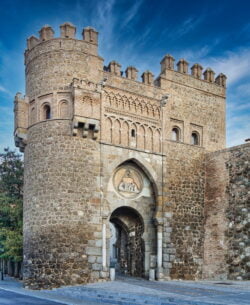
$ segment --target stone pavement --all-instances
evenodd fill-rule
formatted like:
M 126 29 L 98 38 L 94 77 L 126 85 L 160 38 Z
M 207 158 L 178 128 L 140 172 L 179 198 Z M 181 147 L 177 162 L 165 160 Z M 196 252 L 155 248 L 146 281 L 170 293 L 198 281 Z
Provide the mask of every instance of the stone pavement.
M 14 292 L 10 291 L 7 291 L 0 288 L 0 304 L 3 305 L 35 305 L 33 304 L 40 305 L 63 305 L 65 304 L 61 303 L 50 301 L 46 299 L 36 298 L 38 297 L 33 297 Z
M 215 282 L 209 281 L 201 281 L 197 282 L 191 281 L 179 281 L 157 282 L 152 282 L 141 279 L 126 277 L 119 277 L 116 281 L 112 282 L 90 284 L 86 285 L 64 287 L 51 290 L 33 291 L 21 288 L 19 283 L 13 283 L 9 285 L 5 285 L 7 289 L 18 289 L 19 292 L 59 302 L 65 304 L 73 305 L 88 304 L 105 304 L 134 305 L 138 304 L 157 305 L 250 305 L 250 281 L 219 281 Z M 0 289 L 4 286 L 0 281 Z

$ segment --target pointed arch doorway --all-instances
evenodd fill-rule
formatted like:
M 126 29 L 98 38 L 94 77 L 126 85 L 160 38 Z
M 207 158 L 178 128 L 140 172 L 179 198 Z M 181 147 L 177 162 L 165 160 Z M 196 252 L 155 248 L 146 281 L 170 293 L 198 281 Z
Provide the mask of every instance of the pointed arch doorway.
M 144 277 L 145 275 L 144 271 L 145 269 L 144 263 L 145 259 L 145 246 L 144 241 L 142 237 L 144 230 L 144 223 L 142 218 L 138 211 L 130 207 L 124 206 L 118 208 L 114 210 L 110 217 L 110 228 L 111 232 L 110 245 L 110 265 L 114 266 L 116 270 L 117 274 L 134 276 L 137 277 Z
M 103 237 L 105 241 L 106 224 L 110 227 L 108 234 L 108 243 L 103 242 L 104 245 L 103 250 L 104 264 L 106 267 L 106 252 L 107 254 L 107 265 L 116 269 L 116 274 L 124 274 L 132 276 L 149 278 L 150 272 L 158 267 L 157 253 L 158 245 L 157 247 L 158 236 L 155 218 L 157 207 L 157 200 L 158 191 L 155 182 L 155 175 L 152 175 L 150 168 L 147 168 L 137 160 L 129 159 L 115 166 L 108 181 L 106 197 L 107 201 L 108 221 L 104 224 Z

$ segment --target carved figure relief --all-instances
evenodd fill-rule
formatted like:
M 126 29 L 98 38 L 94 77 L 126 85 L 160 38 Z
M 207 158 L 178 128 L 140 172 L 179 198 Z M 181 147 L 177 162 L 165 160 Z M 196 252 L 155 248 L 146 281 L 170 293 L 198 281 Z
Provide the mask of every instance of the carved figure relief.
M 113 179 L 113 183 L 115 188 L 119 194 L 126 198 L 133 198 L 137 196 L 141 192 L 143 185 L 142 178 L 139 172 L 132 167 L 123 167 L 121 168 L 120 168 L 116 171 Z

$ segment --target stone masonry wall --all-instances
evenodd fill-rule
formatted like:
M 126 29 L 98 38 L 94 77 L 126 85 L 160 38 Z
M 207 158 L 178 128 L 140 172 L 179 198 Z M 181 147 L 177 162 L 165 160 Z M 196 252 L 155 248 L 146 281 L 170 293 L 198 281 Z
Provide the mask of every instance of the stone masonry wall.
M 192 280 L 201 278 L 203 255 L 203 251 L 204 231 L 203 227 L 204 219 L 204 179 L 205 175 L 204 152 L 203 148 L 171 142 L 166 142 L 165 147 L 165 151 L 167 151 L 164 182 L 164 213 L 163 256 L 163 267 L 169 270 L 170 279 L 181 279 Z
M 249 169 L 250 161 L 250 145 L 246 144 L 206 155 L 206 181 L 205 204 L 205 232 L 203 277 L 210 279 L 246 279 L 250 280 L 250 251 L 249 228 L 250 222 L 249 189 L 250 173 Z
M 69 120 L 51 120 L 34 125 L 29 129 L 28 142 L 25 152 L 24 216 L 24 281 L 26 286 L 34 289 L 55 287 L 63 285 L 77 284 L 95 281 L 99 279 L 101 267 L 101 235 L 102 223 L 100 215 L 100 199 L 99 178 L 100 174 L 99 159 L 99 146 L 95 141 L 71 136 L 71 125 Z
M 37 96 L 52 92 L 59 89 L 62 90 L 68 89 L 70 84 L 74 78 L 82 79 L 91 77 L 94 80 L 99 81 L 99 74 L 102 69 L 103 59 L 97 55 L 96 46 L 94 46 L 86 42 L 73 39 L 57 39 L 52 39 L 41 43 L 26 53 L 25 61 L 26 67 L 26 94 L 31 100 Z M 95 51 L 91 50 L 94 47 Z
M 191 145 L 191 137 L 192 131 L 196 131 L 199 134 L 200 146 L 204 147 L 207 151 L 214 151 L 225 148 L 225 100 L 224 89 L 217 85 L 209 83 L 205 81 L 198 80 L 178 72 L 167 70 L 165 76 L 161 76 L 161 87 L 165 89 L 170 96 L 163 115 L 164 119 L 165 135 L 165 139 L 172 139 L 171 137 L 172 127 L 177 126 L 180 130 L 180 141 Z

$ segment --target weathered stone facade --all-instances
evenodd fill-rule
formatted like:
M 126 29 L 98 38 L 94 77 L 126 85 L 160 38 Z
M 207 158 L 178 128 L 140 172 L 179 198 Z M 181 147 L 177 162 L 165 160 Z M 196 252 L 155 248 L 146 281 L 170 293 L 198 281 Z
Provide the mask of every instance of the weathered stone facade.
M 25 54 L 26 76 L 26 96 L 15 95 L 15 143 L 25 155 L 24 216 L 24 281 L 27 286 L 35 289 L 109 280 L 109 266 L 115 265 L 118 272 L 154 279 L 194 279 L 217 277 L 218 272 L 234 278 L 238 273 L 235 269 L 226 269 L 235 250 L 234 240 L 242 238 L 232 230 L 224 237 L 227 220 L 233 218 L 229 211 L 221 210 L 223 220 L 221 238 L 227 238 L 231 250 L 224 253 L 228 255 L 226 264 L 222 263 L 221 271 L 215 268 L 210 273 L 211 257 L 209 253 L 212 246 L 217 247 L 216 240 L 209 241 L 211 227 L 209 216 L 214 210 L 208 204 L 214 200 L 210 190 L 214 184 L 209 182 L 211 171 L 209 166 L 213 153 L 225 147 L 225 75 L 219 74 L 214 80 L 214 71 L 206 69 L 202 80 L 202 67 L 196 63 L 191 69 L 192 73 L 188 75 L 188 63 L 182 59 L 177 64 L 178 70 L 174 70 L 174 58 L 168 54 L 161 60 L 161 73 L 155 80 L 150 70 L 142 73 L 142 83 L 137 80 L 137 69 L 129 65 L 123 77 L 119 63 L 113 61 L 106 67 L 98 53 L 98 33 L 90 27 L 83 29 L 83 40 L 74 39 L 76 28 L 68 22 L 61 26 L 61 38 L 53 38 L 54 30 L 47 25 L 41 29 L 39 38 L 30 36 Z M 216 220 L 219 226 L 221 219 L 219 215 Z M 246 234 L 246 229 L 242 229 L 242 236 Z
M 204 263 L 204 278 L 227 279 L 250 280 L 250 241 L 249 237 L 250 221 L 250 157 L 250 143 L 213 153 L 207 155 L 206 170 L 205 212 L 205 230 L 206 232 L 204 246 L 205 250 Z

